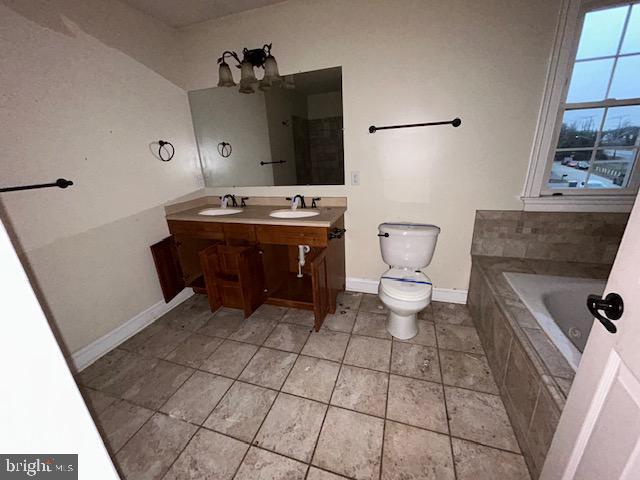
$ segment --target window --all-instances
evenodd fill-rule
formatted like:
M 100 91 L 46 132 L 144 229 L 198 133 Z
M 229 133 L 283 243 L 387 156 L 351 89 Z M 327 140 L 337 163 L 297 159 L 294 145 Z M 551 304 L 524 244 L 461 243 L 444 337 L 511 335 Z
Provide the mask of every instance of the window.
M 607 6 L 580 12 L 578 1 L 566 11 L 564 15 L 576 15 L 573 28 L 569 20 L 554 53 L 555 59 L 545 95 L 546 121 L 544 108 L 536 137 L 536 145 L 524 197 L 580 195 L 636 195 L 640 181 L 639 153 L 640 141 L 640 2 L 631 2 Z

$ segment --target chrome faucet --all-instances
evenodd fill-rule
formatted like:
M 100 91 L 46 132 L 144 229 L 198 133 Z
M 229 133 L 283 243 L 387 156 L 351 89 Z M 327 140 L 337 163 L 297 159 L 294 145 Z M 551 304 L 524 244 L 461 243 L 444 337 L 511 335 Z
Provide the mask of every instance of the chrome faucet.
M 305 201 L 304 196 L 298 194 L 293 197 L 286 197 L 286 199 L 291 201 L 291 209 L 295 209 L 299 207 L 302 208 L 306 208 L 306 204 Z
M 221 199 L 221 208 L 227 208 L 230 199 L 233 207 L 237 207 L 237 203 L 234 195 L 228 194 L 227 194 L 222 197 L 220 197 Z

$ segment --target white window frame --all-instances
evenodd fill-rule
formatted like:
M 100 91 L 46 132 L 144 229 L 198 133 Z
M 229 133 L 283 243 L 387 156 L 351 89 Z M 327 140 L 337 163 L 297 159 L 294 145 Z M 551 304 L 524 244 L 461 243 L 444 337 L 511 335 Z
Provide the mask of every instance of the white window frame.
M 548 71 L 544 94 L 534 139 L 528 171 L 521 199 L 524 203 L 524 210 L 541 211 L 598 211 L 629 212 L 634 203 L 640 178 L 640 166 L 635 166 L 626 189 L 550 189 L 546 187 L 551 172 L 551 168 L 564 112 L 564 105 L 575 60 L 584 17 L 588 11 L 628 4 L 630 1 L 612 0 L 562 0 L 560 8 L 560 15 Z M 612 105 L 625 102 L 611 101 Z

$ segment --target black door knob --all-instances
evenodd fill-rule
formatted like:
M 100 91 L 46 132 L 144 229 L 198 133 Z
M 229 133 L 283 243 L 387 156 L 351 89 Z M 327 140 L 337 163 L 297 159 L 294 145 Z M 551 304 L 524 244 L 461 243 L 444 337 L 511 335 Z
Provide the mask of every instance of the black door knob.
M 587 306 L 589 310 L 602 324 L 610 333 L 616 333 L 618 328 L 610 321 L 620 319 L 624 311 L 624 303 L 622 297 L 616 293 L 611 292 L 604 298 L 601 296 L 592 294 L 587 297 Z M 604 312 L 601 315 L 600 311 Z

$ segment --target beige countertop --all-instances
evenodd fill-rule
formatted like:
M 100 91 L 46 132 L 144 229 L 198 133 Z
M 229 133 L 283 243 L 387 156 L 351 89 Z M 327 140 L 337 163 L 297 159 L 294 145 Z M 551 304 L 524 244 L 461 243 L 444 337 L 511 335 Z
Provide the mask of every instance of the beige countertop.
M 281 210 L 287 208 L 281 205 L 269 206 L 256 206 L 250 205 L 246 207 L 237 207 L 243 211 L 236 214 L 213 216 L 201 215 L 197 212 L 210 208 L 217 208 L 217 205 L 201 205 L 176 212 L 166 214 L 166 220 L 192 221 L 222 223 L 237 223 L 271 225 L 298 226 L 323 227 L 328 228 L 345 213 L 347 207 L 323 207 L 312 210 L 320 212 L 317 216 L 302 218 L 278 218 L 270 217 L 269 213 L 275 210 Z

